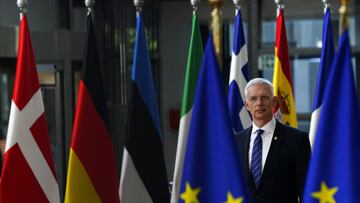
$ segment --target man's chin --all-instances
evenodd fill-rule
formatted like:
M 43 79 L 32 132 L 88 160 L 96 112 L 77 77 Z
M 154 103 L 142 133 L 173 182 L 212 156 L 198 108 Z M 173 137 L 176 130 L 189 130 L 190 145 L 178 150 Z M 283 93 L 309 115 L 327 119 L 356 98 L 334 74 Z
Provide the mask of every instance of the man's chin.
M 264 113 L 257 113 L 256 115 L 255 113 L 254 119 L 259 120 L 271 120 L 272 116 L 272 115 L 269 116 L 268 114 Z

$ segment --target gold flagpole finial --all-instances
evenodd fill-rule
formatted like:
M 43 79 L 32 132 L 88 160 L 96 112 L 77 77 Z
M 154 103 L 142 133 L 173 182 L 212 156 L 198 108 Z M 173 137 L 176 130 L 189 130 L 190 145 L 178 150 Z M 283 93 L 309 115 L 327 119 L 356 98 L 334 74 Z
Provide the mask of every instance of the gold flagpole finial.
M 348 5 L 350 1 L 351 0 L 340 0 L 341 4 L 341 7 L 339 8 L 340 18 L 340 28 L 339 33 L 341 34 L 344 30 L 345 29 L 349 26 L 349 9 Z
M 211 5 L 213 9 L 211 13 L 212 17 L 211 28 L 213 36 L 214 45 L 215 51 L 218 61 L 220 67 L 222 67 L 222 46 L 221 42 L 222 38 L 222 14 L 221 9 L 220 9 L 223 3 L 223 0 L 208 0 L 209 4 Z

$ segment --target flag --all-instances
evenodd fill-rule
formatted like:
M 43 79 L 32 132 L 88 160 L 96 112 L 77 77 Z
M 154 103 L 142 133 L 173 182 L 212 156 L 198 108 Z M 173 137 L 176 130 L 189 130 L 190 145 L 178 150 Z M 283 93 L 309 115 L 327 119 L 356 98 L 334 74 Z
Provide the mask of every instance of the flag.
M 192 115 L 193 106 L 195 90 L 198 79 L 199 72 L 203 53 L 203 48 L 200 30 L 196 13 L 194 13 L 192 19 L 192 28 L 190 45 L 187 64 L 186 71 L 186 75 L 184 87 L 180 121 L 178 141 L 176 157 L 175 168 L 173 182 L 171 201 L 172 203 L 176 203 L 178 200 L 182 174 L 183 168 L 184 159 L 188 137 L 190 122 Z
M 351 55 L 349 37 L 347 27 L 342 34 L 339 41 L 339 49 L 334 59 L 331 69 L 323 100 L 323 105 L 318 125 L 313 153 L 309 167 L 306 185 L 303 199 L 305 203 L 326 202 L 360 202 L 360 186 L 356 183 L 360 183 L 360 132 L 358 128 L 360 121 L 360 114 L 358 98 L 351 60 Z
M 41 91 L 35 63 L 27 20 L 25 14 L 21 14 L 19 37 L 19 45 L 13 96 L 10 113 L 8 131 L 4 158 L 4 162 L 0 184 L 0 202 L 5 203 L 21 203 L 26 202 L 30 203 L 49 202 L 60 202 L 59 191 L 51 150 Z
M 217 63 L 211 35 L 210 36 L 207 42 L 204 57 L 202 61 L 198 83 L 196 89 L 192 118 L 190 124 L 189 136 L 185 156 L 182 180 L 181 182 L 179 203 L 199 202 L 213 203 L 226 202 L 250 202 L 246 193 L 247 189 L 237 148 L 231 125 L 227 103 L 226 104 L 225 92 Z
M 314 145 L 315 135 L 323 101 L 324 93 L 326 88 L 325 86 L 328 79 L 333 58 L 334 58 L 335 52 L 331 22 L 331 13 L 329 8 L 327 8 L 323 19 L 322 48 L 321 57 L 318 74 L 317 79 L 317 84 L 315 89 L 315 93 L 311 119 L 309 136 L 312 147 Z
M 65 203 L 88 202 L 95 202 L 114 203 L 119 202 L 118 189 L 118 180 L 115 155 L 112 144 L 107 124 L 107 109 L 102 80 L 100 63 L 97 49 L 97 45 L 92 17 L 92 13 L 87 16 L 87 23 L 88 31 L 83 64 L 82 75 L 79 86 L 78 97 L 74 121 L 68 166 L 68 170 L 65 199 Z
M 132 87 L 131 94 L 132 101 L 130 103 L 128 121 L 129 124 L 127 137 L 125 139 L 125 145 L 123 153 L 120 187 L 120 198 L 122 203 L 132 203 L 137 202 L 146 203 L 150 202 L 159 203 L 168 203 L 170 200 L 168 183 L 163 152 L 161 135 L 159 114 L 157 105 L 155 89 L 151 68 L 144 28 L 142 16 L 138 15 L 137 19 L 136 36 L 131 83 Z
M 297 127 L 297 121 L 296 114 L 295 103 L 292 84 L 291 71 L 289 61 L 287 41 L 286 32 L 285 22 L 283 13 L 283 9 L 278 9 L 278 15 L 276 21 L 276 30 L 275 53 L 275 59 L 273 79 L 274 90 L 274 94 L 278 99 L 277 103 L 273 110 L 276 117 L 285 124 L 289 125 L 293 127 Z
M 245 106 L 245 95 L 244 90 L 246 85 L 249 80 L 248 58 L 247 53 L 247 47 L 245 43 L 244 33 L 243 28 L 240 9 L 237 9 L 237 12 L 235 24 L 234 40 L 232 56 L 231 65 L 229 84 L 228 102 L 229 106 L 231 121 L 234 132 L 238 133 L 242 130 L 247 128 L 251 126 L 252 120 L 250 115 L 247 110 Z

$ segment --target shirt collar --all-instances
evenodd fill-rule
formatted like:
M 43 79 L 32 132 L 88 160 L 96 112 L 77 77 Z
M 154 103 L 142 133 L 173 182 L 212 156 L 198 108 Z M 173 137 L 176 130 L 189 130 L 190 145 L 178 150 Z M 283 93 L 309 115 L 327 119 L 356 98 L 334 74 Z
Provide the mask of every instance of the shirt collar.
M 276 121 L 274 117 L 272 119 L 261 128 L 262 130 L 263 128 L 264 132 L 271 133 L 273 133 L 275 129 L 276 123 Z M 253 121 L 252 127 L 253 125 L 252 130 L 252 134 L 256 133 L 256 131 L 260 128 L 257 126 L 256 125 Z

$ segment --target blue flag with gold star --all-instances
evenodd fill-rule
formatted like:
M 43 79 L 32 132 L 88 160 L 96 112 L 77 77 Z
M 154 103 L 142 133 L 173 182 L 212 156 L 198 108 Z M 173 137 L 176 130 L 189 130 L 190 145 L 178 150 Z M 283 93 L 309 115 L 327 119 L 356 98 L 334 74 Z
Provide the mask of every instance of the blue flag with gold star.
M 186 149 L 182 180 L 181 181 L 180 194 L 178 202 L 183 203 L 222 203 L 241 202 L 245 203 L 250 202 L 246 193 L 247 190 L 243 172 L 232 129 L 224 88 L 217 63 L 211 35 L 208 40 L 204 56 L 201 67 L 195 95 L 192 118 L 190 126 L 187 149 Z
M 342 34 L 339 41 L 339 49 L 335 57 L 330 73 L 324 97 L 323 107 L 319 121 L 312 158 L 309 167 L 308 175 L 303 199 L 305 203 L 342 202 L 351 203 L 360 202 L 360 132 L 359 128 L 360 120 L 360 112 L 353 71 L 351 60 L 351 55 L 348 29 L 346 28 Z

